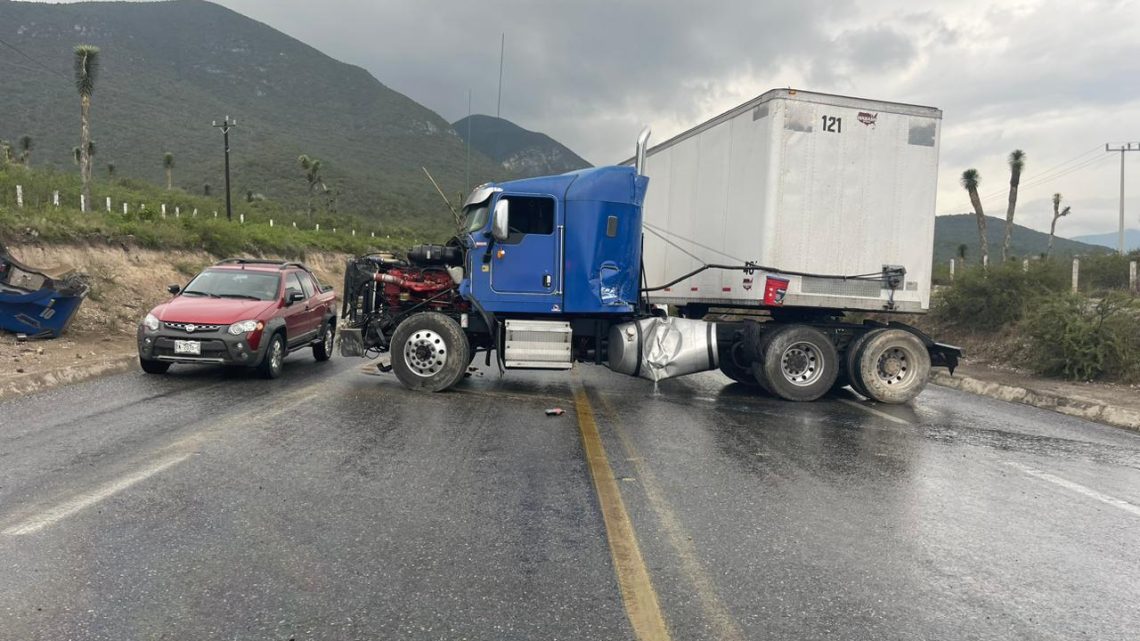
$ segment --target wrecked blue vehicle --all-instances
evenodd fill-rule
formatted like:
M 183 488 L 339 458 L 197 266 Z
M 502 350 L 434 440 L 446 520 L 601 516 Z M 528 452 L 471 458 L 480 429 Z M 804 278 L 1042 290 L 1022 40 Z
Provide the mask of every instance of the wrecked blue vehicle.
M 19 262 L 0 243 L 0 328 L 32 338 L 54 338 L 60 336 L 68 327 L 90 289 L 86 276 L 69 269 L 46 270 L 29 267 Z

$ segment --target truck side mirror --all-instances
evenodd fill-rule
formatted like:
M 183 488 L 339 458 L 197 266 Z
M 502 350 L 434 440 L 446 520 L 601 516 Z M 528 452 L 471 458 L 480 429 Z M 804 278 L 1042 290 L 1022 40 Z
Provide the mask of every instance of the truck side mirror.
M 503 242 L 509 237 L 509 202 L 505 199 L 500 199 L 496 204 L 494 209 L 491 228 L 492 236 L 496 241 Z
M 181 290 L 179 285 L 175 284 L 170 284 L 172 285 L 168 285 L 167 290 L 171 295 L 177 295 Z

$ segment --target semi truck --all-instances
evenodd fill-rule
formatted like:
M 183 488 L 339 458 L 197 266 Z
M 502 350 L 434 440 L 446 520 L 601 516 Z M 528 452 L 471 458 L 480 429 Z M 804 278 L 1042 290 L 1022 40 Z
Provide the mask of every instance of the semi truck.
M 615 372 L 656 381 L 717 368 L 732 380 L 790 401 L 812 401 L 844 385 L 871 400 L 904 404 L 924 389 L 932 367 L 955 368 L 962 351 L 895 319 L 929 309 L 940 112 L 934 108 L 777 88 L 651 148 L 648 127 L 638 136 L 634 157 L 621 164 L 476 187 L 464 202 L 457 234 L 443 245 L 419 245 L 403 255 L 371 254 L 348 260 L 338 338 L 342 356 L 378 357 L 408 389 L 437 393 L 459 383 L 478 353 L 502 370 L 567 370 L 577 363 L 605 364 Z

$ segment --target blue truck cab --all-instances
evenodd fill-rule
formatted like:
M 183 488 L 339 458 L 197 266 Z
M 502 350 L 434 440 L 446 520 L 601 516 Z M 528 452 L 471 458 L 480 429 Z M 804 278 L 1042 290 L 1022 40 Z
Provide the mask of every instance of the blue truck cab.
M 641 250 L 642 204 L 649 180 L 630 167 L 613 166 L 587 169 L 560 175 L 485 185 L 475 190 L 464 208 L 467 223 L 463 240 L 466 247 L 465 276 L 458 287 L 460 295 L 491 314 L 578 315 L 632 315 L 638 302 Z

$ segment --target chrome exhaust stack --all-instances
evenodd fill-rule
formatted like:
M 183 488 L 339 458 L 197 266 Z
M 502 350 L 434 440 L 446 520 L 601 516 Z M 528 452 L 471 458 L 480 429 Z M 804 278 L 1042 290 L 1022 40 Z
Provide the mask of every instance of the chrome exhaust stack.
M 647 124 L 641 131 L 637 139 L 635 161 L 635 168 L 638 175 L 644 175 L 647 145 L 651 134 L 651 129 Z

